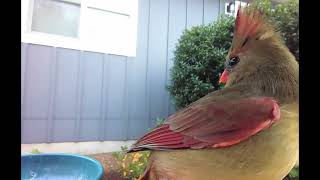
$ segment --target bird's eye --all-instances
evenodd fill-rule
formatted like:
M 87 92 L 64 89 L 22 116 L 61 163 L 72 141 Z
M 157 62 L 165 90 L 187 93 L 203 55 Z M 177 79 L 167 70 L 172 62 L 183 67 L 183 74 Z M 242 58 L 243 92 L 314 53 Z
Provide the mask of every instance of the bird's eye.
M 240 60 L 238 56 L 234 56 L 236 57 L 231 58 L 228 63 L 228 66 L 231 67 L 232 67 L 237 64 Z

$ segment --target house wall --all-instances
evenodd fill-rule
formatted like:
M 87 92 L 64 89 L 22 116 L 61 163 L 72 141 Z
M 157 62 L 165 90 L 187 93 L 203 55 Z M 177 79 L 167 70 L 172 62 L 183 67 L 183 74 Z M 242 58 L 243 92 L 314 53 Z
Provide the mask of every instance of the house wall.
M 195 25 L 206 24 L 217 19 L 220 12 L 224 13 L 224 2 L 217 0 L 139 0 L 139 6 L 137 52 L 136 57 L 130 57 L 82 51 L 31 44 L 21 43 L 21 101 L 22 115 L 21 119 L 22 129 L 22 143 L 76 142 L 85 141 L 125 140 L 136 139 L 155 125 L 156 117 L 167 117 L 174 112 L 166 86 L 170 81 L 169 71 L 173 64 L 173 50 L 182 31 Z

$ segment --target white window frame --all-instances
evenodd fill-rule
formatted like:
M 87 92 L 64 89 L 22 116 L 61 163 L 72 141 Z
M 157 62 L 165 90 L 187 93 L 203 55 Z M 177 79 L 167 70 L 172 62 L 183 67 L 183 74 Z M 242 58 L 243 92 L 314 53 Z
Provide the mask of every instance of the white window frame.
M 248 2 L 241 0 L 231 0 L 233 1 L 229 1 L 225 2 L 225 14 L 236 17 L 237 15 L 237 11 L 238 13 L 239 6 L 244 7 L 249 4 Z M 233 3 L 234 5 L 234 12 L 232 13 L 227 13 L 227 11 L 226 11 L 228 3 Z
M 100 0 L 93 1 L 87 0 L 65 0 L 67 1 L 77 3 L 77 1 L 81 1 L 79 22 L 79 26 L 78 37 L 76 38 L 46 33 L 31 31 L 31 27 L 33 11 L 34 0 L 21 0 L 21 42 L 48 46 L 79 50 L 111 54 L 127 56 L 132 57 L 136 56 L 136 49 L 138 17 L 138 0 L 130 0 L 132 3 L 129 10 L 130 16 L 129 22 L 130 32 L 130 38 L 126 43 L 128 48 L 107 48 L 104 46 L 91 45 L 83 41 L 83 31 L 85 24 L 86 20 L 86 12 L 89 6 L 99 6 L 99 2 L 104 1 Z M 93 2 L 91 4 L 88 2 Z

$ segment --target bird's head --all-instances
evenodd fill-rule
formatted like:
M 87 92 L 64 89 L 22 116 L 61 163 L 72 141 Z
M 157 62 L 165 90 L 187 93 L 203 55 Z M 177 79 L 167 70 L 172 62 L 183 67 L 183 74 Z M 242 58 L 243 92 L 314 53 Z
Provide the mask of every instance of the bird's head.
M 225 65 L 225 69 L 220 78 L 219 82 L 225 84 L 228 86 L 244 81 L 249 81 L 250 76 L 259 74 L 259 70 L 266 69 L 263 67 L 276 67 L 282 64 L 288 65 L 288 63 L 296 63 L 293 56 L 283 42 L 268 18 L 259 10 L 252 6 L 247 6 L 247 7 L 239 9 L 236 17 L 234 34 L 232 44 L 226 59 Z

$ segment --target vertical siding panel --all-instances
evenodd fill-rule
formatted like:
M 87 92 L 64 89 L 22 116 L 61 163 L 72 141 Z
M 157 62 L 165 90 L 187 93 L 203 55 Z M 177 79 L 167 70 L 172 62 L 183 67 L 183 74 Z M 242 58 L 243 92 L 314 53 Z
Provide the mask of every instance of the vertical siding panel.
M 57 75 L 56 93 L 54 118 L 56 119 L 67 120 L 76 119 L 76 114 L 77 84 L 79 66 L 78 63 L 79 63 L 78 58 L 79 60 L 80 51 L 73 50 L 67 49 L 57 48 L 57 66 L 58 70 Z
M 174 60 L 174 51 L 179 38 L 182 34 L 182 33 L 185 29 L 186 25 L 186 21 L 184 21 L 187 16 L 186 11 L 187 5 L 186 0 L 171 0 L 170 3 L 170 10 L 168 38 L 168 57 L 167 78 L 167 84 L 169 84 L 171 80 L 170 71 L 173 66 Z M 171 97 L 168 97 L 169 101 L 169 105 L 168 110 L 170 115 L 171 114 L 175 111 L 174 105 L 171 101 Z
M 82 77 L 81 79 L 82 83 L 82 89 L 83 89 L 81 97 L 80 123 L 80 140 L 82 141 L 90 139 L 91 140 L 98 140 L 101 132 L 100 127 L 102 121 L 101 119 L 102 115 L 101 113 L 102 109 L 101 109 L 103 98 L 102 90 L 103 82 L 103 68 L 104 63 L 103 59 L 105 55 L 100 53 L 86 52 L 84 50 L 81 62 L 83 65 Z
M 127 140 L 125 139 L 126 133 L 126 124 L 125 126 L 126 121 L 122 120 L 107 120 L 106 123 L 107 130 L 106 131 L 106 136 L 108 141 L 116 141 Z
M 149 73 L 150 69 L 149 66 L 150 62 L 149 61 L 149 55 L 150 37 L 150 25 L 151 19 L 150 21 L 151 7 L 151 0 L 148 0 L 148 21 L 147 25 L 148 29 L 147 34 L 147 48 L 146 57 L 147 57 L 146 61 L 146 65 L 145 82 L 146 82 L 145 87 L 146 106 L 146 118 L 148 123 L 148 128 L 150 128 L 152 123 L 151 119 L 150 106 L 150 91 L 149 84 L 150 86 L 149 78 L 150 80 Z
M 187 27 L 188 29 L 192 27 L 193 26 L 201 25 L 203 22 L 203 1 L 201 0 L 188 0 L 187 11 Z
M 205 0 L 202 0 L 202 24 L 204 24 L 204 23 L 205 13 L 204 15 L 205 11 L 205 6 L 204 8 L 205 4 Z
M 57 73 L 56 88 L 54 108 L 54 115 L 53 138 L 55 142 L 68 141 L 74 141 L 74 136 L 78 130 L 75 126 L 77 122 L 77 99 L 79 67 L 79 61 L 80 51 L 73 50 L 60 48 L 57 48 L 56 59 L 57 57 Z
M 25 127 L 23 122 L 24 120 L 24 106 L 23 106 L 25 90 L 25 74 L 27 70 L 27 50 L 28 52 L 27 48 L 28 44 L 21 43 L 21 121 L 20 119 L 21 125 L 21 134 L 25 134 L 24 131 Z M 25 140 L 25 136 L 22 136 L 22 142 L 26 141 Z
M 127 139 L 129 139 L 133 137 L 134 135 L 132 132 L 133 127 L 130 125 L 130 122 L 132 122 L 134 117 L 136 117 L 140 115 L 140 112 L 136 109 L 135 108 L 135 104 L 137 104 L 134 97 L 137 96 L 141 95 L 137 91 L 138 88 L 135 87 L 140 87 L 140 89 L 142 89 L 140 86 L 140 85 L 135 86 L 135 79 L 137 79 L 137 74 L 138 74 L 136 70 L 136 62 L 135 64 L 136 59 L 132 57 L 128 57 L 127 60 L 127 71 L 126 75 L 127 83 L 126 81 L 127 91 L 127 120 L 129 124 L 128 123 L 127 132 Z M 138 120 L 136 120 L 136 123 L 141 123 L 142 119 Z M 143 101 L 143 99 L 139 100 L 142 101 Z
M 219 4 L 218 2 L 219 6 L 217 7 L 220 7 L 219 12 L 219 16 L 223 14 L 224 14 L 225 10 L 225 4 L 226 2 L 230 2 L 231 1 L 223 0 L 219 0 Z
M 21 133 L 22 139 L 22 143 L 43 143 L 48 142 L 47 139 L 47 121 L 43 120 L 39 121 L 40 120 L 25 120 L 23 121 L 22 122 L 22 127 L 24 128 L 22 132 Z
M 125 109 L 124 99 L 125 99 L 124 95 L 126 90 L 125 85 L 126 62 L 126 58 L 123 56 L 110 55 L 110 65 L 109 80 L 108 105 L 107 130 L 107 138 L 109 139 L 116 140 L 125 139 L 125 132 L 126 128 L 125 121 Z M 111 122 L 118 124 L 112 127 Z
M 147 101 L 146 90 L 146 84 L 147 60 L 148 42 L 148 38 L 149 4 L 149 0 L 140 0 L 139 3 L 138 23 L 137 42 L 137 50 L 136 57 L 128 57 L 127 65 L 128 67 L 128 101 L 129 107 L 128 111 L 129 127 L 129 139 L 133 139 L 138 137 L 142 135 L 146 130 L 148 126 L 148 121 L 147 117 L 148 113 L 146 99 Z
M 56 49 L 54 46 L 52 49 L 51 61 L 52 61 L 51 65 L 50 80 L 50 95 L 48 103 L 48 110 L 47 127 L 47 142 L 51 142 L 53 139 L 53 117 L 55 98 L 56 82 L 57 66 L 56 53 Z
M 26 57 L 27 59 L 28 48 L 28 44 L 22 43 L 21 46 L 21 108 L 23 108 L 24 95 L 25 87 L 24 89 L 25 85 L 25 74 L 27 70 L 27 61 Z
M 79 55 L 77 61 L 78 61 L 77 65 L 78 63 L 76 86 L 76 108 L 75 113 L 76 111 L 76 117 L 74 126 L 75 131 L 74 132 L 74 141 L 78 141 L 80 140 L 81 122 L 81 112 L 82 106 L 83 88 L 83 73 L 84 75 L 83 68 L 83 51 L 79 51 Z
M 128 58 L 127 65 L 128 70 L 127 71 L 127 86 L 128 94 L 127 92 L 128 98 L 128 121 L 129 125 L 128 130 L 128 139 L 135 139 L 143 135 L 146 131 L 148 127 L 148 121 L 147 117 L 148 113 L 146 105 L 146 101 L 147 97 L 145 96 L 146 92 L 146 87 L 145 89 L 146 83 L 145 79 L 146 67 L 146 61 L 142 64 L 138 65 L 139 61 L 145 60 L 145 58 L 138 59 Z
M 207 24 L 214 21 L 218 19 L 219 13 L 219 0 L 204 0 L 204 23 Z
M 186 5 L 185 10 L 185 15 L 186 13 L 185 20 L 185 29 L 186 29 L 189 27 L 187 26 L 188 22 L 188 0 L 185 0 Z
M 27 68 L 27 62 L 28 44 L 22 43 L 21 44 L 21 93 L 21 107 L 20 105 L 21 111 L 21 115 L 20 119 L 21 125 L 21 134 L 25 134 L 25 129 L 24 114 L 24 106 L 23 106 L 25 90 L 25 79 Z M 26 138 L 26 136 L 21 136 L 21 141 L 24 142 Z
M 109 55 L 105 54 L 103 57 L 103 68 L 102 89 L 101 96 L 102 100 L 101 109 L 101 115 L 100 134 L 100 141 L 107 140 L 106 133 L 107 127 L 106 129 L 107 124 L 106 123 L 108 115 L 108 106 L 109 82 L 109 77 L 110 67 L 109 65 L 110 59 Z
M 166 107 L 164 111 L 164 116 L 161 118 L 167 118 L 169 114 L 170 101 L 169 97 L 170 97 L 169 93 L 166 89 L 167 84 L 168 80 L 168 76 L 169 60 L 168 51 L 169 53 L 169 38 L 170 18 L 171 12 L 170 14 L 171 5 L 170 7 L 171 3 L 172 0 L 168 0 L 168 7 L 167 14 L 168 12 L 167 19 L 167 28 L 166 49 L 166 66 L 165 71 L 166 69 L 165 76 L 165 83 L 164 81 L 165 87 L 165 93 L 163 98 L 165 101 L 164 103 Z
M 125 63 L 125 81 L 124 79 L 125 84 L 124 99 L 123 101 L 124 105 L 124 113 L 125 129 L 125 137 L 124 137 L 126 141 L 129 137 L 129 112 L 128 114 L 129 107 L 129 103 L 128 105 L 129 100 L 127 99 L 129 99 L 128 94 L 128 59 L 126 56 Z
M 109 55 L 110 57 L 110 61 L 109 82 L 109 87 L 108 98 L 109 96 L 108 103 L 108 119 L 117 120 L 123 120 L 124 105 L 123 101 L 125 92 L 125 68 L 126 64 L 125 57 L 123 56 Z
M 28 69 L 25 73 L 25 89 L 23 107 L 24 111 L 23 116 L 24 119 L 33 119 L 42 120 L 47 119 L 48 115 L 48 111 L 47 107 L 50 94 L 50 76 L 52 56 L 52 47 L 43 46 L 37 45 L 33 45 L 29 44 L 28 47 L 27 58 L 26 56 Z
M 50 47 L 29 44 L 25 44 L 25 55 L 24 59 L 26 68 L 23 73 L 24 77 L 23 82 L 24 80 L 23 88 L 25 92 L 23 93 L 22 116 L 22 134 L 23 136 L 22 141 L 27 143 L 34 142 L 46 142 L 47 138 L 47 126 L 49 113 L 48 110 L 48 104 L 50 96 L 50 74 L 52 59 L 52 48 Z M 39 130 L 40 126 L 43 129 Z M 38 124 L 33 126 L 34 123 Z
M 51 142 L 57 142 L 55 143 L 62 142 L 75 142 L 74 138 L 74 134 L 76 130 L 75 127 L 75 120 L 54 120 L 53 123 L 53 137 Z
M 81 60 L 83 64 L 83 66 L 82 79 L 83 83 L 82 104 L 81 111 L 81 119 L 86 120 L 99 120 L 101 117 L 100 107 L 102 102 L 101 94 L 102 92 L 103 76 L 104 54 L 98 53 L 87 52 L 83 52 L 83 59 Z
M 150 92 L 150 104 L 150 112 L 151 126 L 155 126 L 155 118 L 165 116 L 166 108 L 164 97 L 166 93 L 165 85 L 166 71 L 166 64 L 167 42 L 168 8 L 168 1 L 150 0 L 150 18 L 149 41 L 149 55 L 148 80 Z

